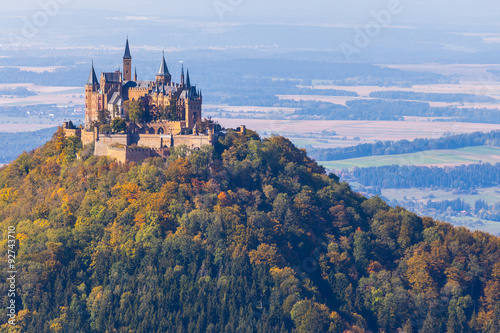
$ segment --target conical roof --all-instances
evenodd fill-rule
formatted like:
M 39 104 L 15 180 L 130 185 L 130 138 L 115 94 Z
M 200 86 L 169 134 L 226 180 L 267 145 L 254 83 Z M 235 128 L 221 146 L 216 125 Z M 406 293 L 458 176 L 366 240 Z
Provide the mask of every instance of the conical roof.
M 130 59 L 132 58 L 130 52 L 128 37 L 127 37 L 125 50 L 124 57 L 122 58 L 126 59 Z
M 186 82 L 186 86 L 189 87 L 191 86 L 190 80 L 189 69 L 187 69 Z
M 99 85 L 99 82 L 95 73 L 94 67 L 92 62 L 91 70 L 86 85 Z
M 170 76 L 170 75 L 165 59 L 164 54 L 163 52 L 163 56 L 162 63 L 161 63 L 159 71 L 157 75 L 160 76 Z

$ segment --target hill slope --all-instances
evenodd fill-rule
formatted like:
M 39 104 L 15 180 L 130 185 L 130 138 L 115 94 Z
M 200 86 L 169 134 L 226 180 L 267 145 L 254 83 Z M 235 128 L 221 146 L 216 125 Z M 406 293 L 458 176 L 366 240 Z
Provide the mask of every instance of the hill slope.
M 7 253 L 7 229 L 15 225 L 17 234 L 16 248 L 18 327 L 14 330 L 5 320 L 0 332 L 345 332 L 500 332 L 500 239 L 481 232 L 473 232 L 421 217 L 400 208 L 390 208 L 378 198 L 367 199 L 353 192 L 346 183 L 340 183 L 283 137 L 262 140 L 251 130 L 245 135 L 230 131 L 216 146 L 192 152 L 181 148 L 174 151 L 167 163 L 154 159 L 141 163 L 120 165 L 110 160 L 91 156 L 75 138 L 65 138 L 59 130 L 45 146 L 29 154 L 24 154 L 0 171 L 0 221 L 3 233 L 2 247 Z M 8 304 L 7 284 L 0 284 L 2 304 Z M 6 257 L 2 257 L 2 267 L 7 267 Z

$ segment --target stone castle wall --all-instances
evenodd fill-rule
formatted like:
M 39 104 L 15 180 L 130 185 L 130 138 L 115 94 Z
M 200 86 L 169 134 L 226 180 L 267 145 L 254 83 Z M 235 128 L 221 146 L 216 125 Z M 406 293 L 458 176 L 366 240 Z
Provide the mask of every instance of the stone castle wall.
M 152 122 L 145 124 L 139 124 L 141 125 L 134 124 L 130 125 L 129 130 L 134 133 L 141 134 L 171 134 L 175 135 L 181 133 L 182 128 L 186 127 L 185 121 L 160 121 L 156 122 Z
M 63 127 L 63 131 L 65 136 L 67 137 L 72 136 L 76 136 L 81 137 L 81 132 L 82 132 L 80 128 L 72 129 L 70 129 Z
M 116 161 L 120 163 L 124 163 L 126 162 L 126 158 L 127 148 L 125 147 L 107 147 L 106 152 L 107 150 L 107 154 L 106 155 L 110 157 L 116 159 Z
M 184 145 L 192 149 L 197 149 L 207 145 L 213 145 L 213 135 L 197 135 L 199 134 L 185 135 L 155 134 L 102 134 L 97 131 L 91 132 L 78 129 L 70 129 L 64 128 L 64 133 L 68 136 L 75 135 L 80 137 L 84 146 L 95 142 L 94 156 L 108 156 L 115 159 L 119 162 L 124 163 L 128 161 L 133 162 L 139 162 L 150 157 L 160 157 L 165 158 L 169 156 L 170 148 L 175 146 Z
M 127 162 L 135 162 L 137 163 L 141 161 L 150 157 L 151 157 L 151 149 L 145 148 L 126 148 L 126 155 L 125 157 Z
M 142 134 L 134 136 L 137 140 L 135 143 L 139 146 L 151 148 L 161 148 L 162 146 L 162 139 L 160 135 L 150 134 Z
M 173 146 L 185 145 L 191 148 L 200 148 L 203 146 L 208 145 L 212 145 L 212 138 L 208 135 L 175 135 L 177 136 L 173 136 Z
M 99 134 L 99 140 L 95 142 L 95 147 L 94 156 L 108 156 L 108 147 L 115 145 L 120 145 L 126 147 L 129 143 L 129 138 L 127 134 L 119 134 L 107 135 Z
M 94 132 L 85 131 L 81 131 L 81 139 L 83 146 L 85 146 L 94 142 L 94 138 L 95 136 Z

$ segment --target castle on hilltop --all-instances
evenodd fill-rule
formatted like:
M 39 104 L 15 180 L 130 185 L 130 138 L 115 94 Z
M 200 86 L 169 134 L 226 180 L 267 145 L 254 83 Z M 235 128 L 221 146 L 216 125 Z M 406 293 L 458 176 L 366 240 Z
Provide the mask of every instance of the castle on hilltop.
M 64 123 L 63 129 L 67 135 L 78 135 L 84 145 L 94 144 L 94 154 L 98 156 L 111 156 L 121 162 L 130 161 L 138 161 L 154 156 L 167 157 L 171 147 L 185 145 L 194 149 L 213 144 L 214 130 L 210 122 L 202 120 L 202 94 L 191 82 L 188 69 L 185 76 L 183 65 L 180 77 L 180 83 L 174 83 L 166 62 L 164 54 L 154 81 L 138 81 L 136 69 L 132 80 L 132 58 L 127 37 L 123 59 L 123 71 L 103 72 L 98 80 L 93 63 L 85 87 L 85 125 L 83 129 L 72 128 L 72 123 Z

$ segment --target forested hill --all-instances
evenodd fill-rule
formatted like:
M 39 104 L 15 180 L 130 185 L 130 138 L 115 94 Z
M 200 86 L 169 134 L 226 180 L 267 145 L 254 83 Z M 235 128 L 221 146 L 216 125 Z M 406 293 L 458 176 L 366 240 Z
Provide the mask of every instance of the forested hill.
M 108 159 L 93 157 L 76 138 L 64 138 L 60 129 L 46 145 L 30 154 L 25 153 L 0 171 L 0 220 L 2 231 L 2 247 L 7 253 L 7 229 L 15 225 L 17 236 L 17 328 L 10 327 L 4 315 L 0 332 L 412 332 L 500 332 L 500 239 L 486 233 L 470 231 L 420 217 L 401 208 L 391 208 L 378 198 L 367 199 L 353 192 L 346 183 L 340 183 L 282 136 L 262 140 L 251 130 L 245 135 L 229 130 L 216 146 L 193 151 L 178 147 L 166 163 L 159 159 L 152 159 L 140 164 L 118 164 Z M 1 283 L 0 294 L 5 309 L 8 300 L 8 283 Z M 1 278 L 6 281 L 7 256 L 2 256 Z

